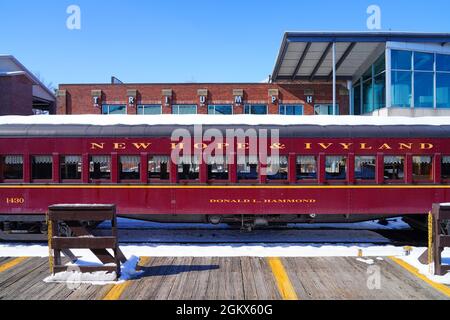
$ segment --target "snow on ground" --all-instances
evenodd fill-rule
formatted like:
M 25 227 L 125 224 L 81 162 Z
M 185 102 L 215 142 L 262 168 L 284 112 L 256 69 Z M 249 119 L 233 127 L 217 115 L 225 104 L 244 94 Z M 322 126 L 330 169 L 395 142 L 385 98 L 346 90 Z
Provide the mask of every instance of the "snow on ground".
M 286 225 L 290 229 L 342 229 L 365 230 L 397 230 L 408 229 L 411 227 L 400 218 L 391 218 L 387 219 L 388 225 L 381 225 L 378 220 L 350 223 L 296 223 Z M 231 229 L 229 225 L 225 224 L 211 225 L 213 224 L 179 223 L 162 223 L 129 219 L 123 218 L 118 218 L 117 220 L 119 229 L 165 229 L 169 230 L 178 229 Z M 110 228 L 110 222 L 104 222 L 96 228 L 103 229 Z
M 414 267 L 422 274 L 429 278 L 432 281 L 445 284 L 450 285 L 450 272 L 443 276 L 438 276 L 434 275 L 433 266 L 421 264 L 418 259 L 423 252 L 427 249 L 425 248 L 414 248 L 414 249 L 409 256 L 400 256 L 400 258 Z M 450 248 L 446 248 L 442 254 L 442 263 L 449 265 L 450 263 Z

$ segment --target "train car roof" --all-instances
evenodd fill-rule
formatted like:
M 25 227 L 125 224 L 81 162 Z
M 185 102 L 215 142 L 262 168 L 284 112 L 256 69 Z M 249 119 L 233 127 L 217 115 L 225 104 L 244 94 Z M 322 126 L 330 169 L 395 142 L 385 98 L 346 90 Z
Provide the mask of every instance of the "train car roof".
M 171 136 L 173 130 L 177 128 L 185 128 L 193 133 L 194 125 L 202 125 L 204 130 L 215 128 L 222 130 L 229 129 L 247 129 L 256 127 L 267 129 L 279 129 L 280 137 L 381 137 L 421 137 L 450 138 L 450 117 L 418 117 L 342 116 L 294 116 L 272 115 L 168 115 L 67 115 L 11 116 L 0 116 L 0 137 L 31 137 L 35 136 L 46 137 L 150 137 Z

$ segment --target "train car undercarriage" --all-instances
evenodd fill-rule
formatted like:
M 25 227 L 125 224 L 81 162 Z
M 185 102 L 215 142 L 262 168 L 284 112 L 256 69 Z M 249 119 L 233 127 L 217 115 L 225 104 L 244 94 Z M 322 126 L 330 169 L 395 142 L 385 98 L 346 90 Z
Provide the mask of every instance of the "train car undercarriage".
M 233 227 L 248 231 L 255 229 L 260 229 L 286 226 L 287 224 L 300 223 L 312 224 L 319 223 L 351 223 L 375 220 L 379 220 L 379 223 L 383 224 L 387 218 L 392 218 L 397 216 L 381 215 L 360 215 L 356 214 L 348 215 L 317 215 L 313 214 L 307 215 L 200 215 L 161 215 L 118 215 L 119 217 L 137 220 L 161 223 L 201 223 L 217 225 L 218 224 L 227 224 Z M 0 241 L 47 241 L 47 227 L 45 215 L 0 215 Z M 403 215 L 404 221 L 410 225 L 413 229 L 426 230 L 426 215 L 419 214 L 417 215 Z M 99 224 L 87 221 L 84 223 L 90 228 L 94 229 Z M 66 228 L 65 234 L 70 235 L 70 230 L 67 226 L 61 225 L 60 228 Z

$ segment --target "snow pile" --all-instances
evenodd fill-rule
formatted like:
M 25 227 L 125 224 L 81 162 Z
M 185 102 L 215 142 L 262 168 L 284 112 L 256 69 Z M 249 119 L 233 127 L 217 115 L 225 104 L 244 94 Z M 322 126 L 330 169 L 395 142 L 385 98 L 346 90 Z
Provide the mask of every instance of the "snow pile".
M 137 271 L 136 267 L 139 261 L 139 257 L 131 256 L 125 263 L 121 265 L 121 275 L 118 280 L 117 277 L 116 272 L 109 273 L 105 271 L 94 272 L 90 273 L 81 273 L 79 267 L 80 266 L 93 265 L 97 265 L 97 263 L 93 261 L 87 261 L 86 258 L 78 260 L 75 264 L 67 264 L 69 271 L 57 273 L 46 278 L 42 281 L 49 283 L 65 283 L 74 285 L 81 284 L 104 285 L 121 283 L 125 281 L 138 278 L 142 273 L 144 271 Z

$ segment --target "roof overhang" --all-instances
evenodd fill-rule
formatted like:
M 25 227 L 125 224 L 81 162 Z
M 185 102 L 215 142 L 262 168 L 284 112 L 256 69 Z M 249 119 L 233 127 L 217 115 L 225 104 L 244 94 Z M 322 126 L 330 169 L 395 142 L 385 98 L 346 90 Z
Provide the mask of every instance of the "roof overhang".
M 44 99 L 48 101 L 55 101 L 56 99 L 55 94 L 40 80 L 12 55 L 0 55 L 0 76 L 6 77 L 19 76 L 24 76 L 32 82 L 33 86 L 33 94 L 38 98 Z
M 364 63 L 376 53 L 385 48 L 387 42 L 433 43 L 444 45 L 450 41 L 450 34 L 444 33 L 417 33 L 395 32 L 287 32 L 284 36 L 272 75 L 272 81 L 287 80 L 305 80 L 310 81 L 317 80 L 332 81 L 332 51 L 333 43 L 336 43 L 336 80 L 351 80 Z

